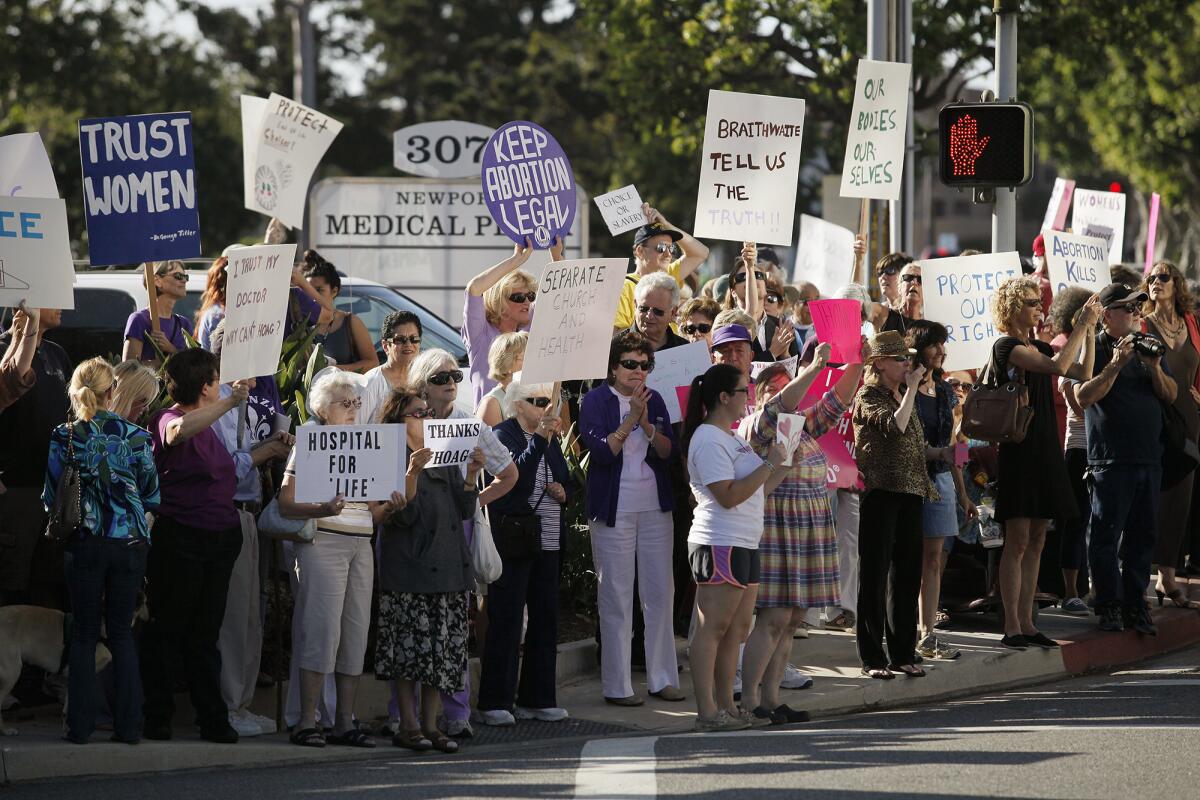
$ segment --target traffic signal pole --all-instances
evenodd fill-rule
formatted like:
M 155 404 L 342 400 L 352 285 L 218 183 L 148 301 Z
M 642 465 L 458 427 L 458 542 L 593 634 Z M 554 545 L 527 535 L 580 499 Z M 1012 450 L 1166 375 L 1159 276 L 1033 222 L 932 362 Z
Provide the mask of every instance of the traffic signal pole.
M 1017 29 L 1020 0 L 995 0 L 996 33 L 995 62 L 997 80 L 996 99 L 1000 102 L 1011 102 L 1017 99 Z M 992 214 L 992 251 L 996 253 L 1016 250 L 1016 218 L 1015 189 L 996 189 Z

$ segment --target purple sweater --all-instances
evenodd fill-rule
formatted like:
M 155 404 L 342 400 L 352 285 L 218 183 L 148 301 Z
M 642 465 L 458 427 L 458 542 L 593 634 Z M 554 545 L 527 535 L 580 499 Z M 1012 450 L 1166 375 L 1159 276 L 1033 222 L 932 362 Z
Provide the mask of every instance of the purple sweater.
M 587 514 L 589 519 L 598 520 L 610 527 L 615 526 L 623 461 L 623 451 L 614 455 L 605 438 L 621 425 L 620 402 L 608 385 L 604 384 L 586 393 L 580 408 L 579 425 L 584 443 L 590 454 L 587 481 Z M 671 451 L 667 460 L 659 458 L 653 446 L 648 447 L 646 461 L 655 475 L 660 508 L 664 512 L 673 510 L 673 496 L 668 473 L 668 461 L 678 457 L 678 448 L 665 404 L 658 392 L 650 391 L 649 418 L 658 428 L 660 436 L 666 436 L 671 443 Z

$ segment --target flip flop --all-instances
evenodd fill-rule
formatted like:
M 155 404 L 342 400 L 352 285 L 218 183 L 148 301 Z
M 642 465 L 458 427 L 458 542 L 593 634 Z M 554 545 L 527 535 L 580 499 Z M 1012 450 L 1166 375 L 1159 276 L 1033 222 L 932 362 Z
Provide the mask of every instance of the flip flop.
M 892 680 L 895 676 L 893 672 L 887 668 L 868 668 L 864 667 L 860 672 L 864 675 L 874 679 L 887 680 Z
M 326 737 L 326 743 L 332 745 L 338 745 L 372 749 L 376 747 L 376 743 L 371 738 L 368 733 L 360 729 L 354 728 L 341 733 L 336 733 Z
M 292 732 L 289 737 L 289 741 L 293 744 L 306 747 L 323 748 L 326 744 L 326 738 L 318 728 L 306 728 L 304 729 L 298 729 Z

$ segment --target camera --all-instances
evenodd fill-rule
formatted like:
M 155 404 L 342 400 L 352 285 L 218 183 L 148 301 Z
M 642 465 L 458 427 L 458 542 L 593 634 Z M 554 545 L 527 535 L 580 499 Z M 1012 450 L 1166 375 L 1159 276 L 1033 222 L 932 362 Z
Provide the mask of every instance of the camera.
M 1135 352 L 1149 357 L 1160 357 L 1164 355 L 1166 351 L 1165 345 L 1161 341 L 1154 337 L 1144 333 L 1138 332 L 1131 334 L 1133 347 Z

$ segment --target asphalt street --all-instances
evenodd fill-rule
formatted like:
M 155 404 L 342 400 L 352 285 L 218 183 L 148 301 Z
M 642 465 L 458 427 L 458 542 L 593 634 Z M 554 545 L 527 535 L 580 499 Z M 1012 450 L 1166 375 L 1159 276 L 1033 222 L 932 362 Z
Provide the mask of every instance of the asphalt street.
M 366 759 L 332 764 L 47 781 L 0 788 L 0 800 L 77 798 L 125 800 L 135 796 L 179 800 L 223 798 L 454 798 L 771 798 L 1125 798 L 1150 791 L 1157 797 L 1197 796 L 1200 775 L 1200 645 L 1169 656 L 1095 676 L 928 706 L 823 720 L 790 728 L 724 734 L 557 740 L 465 747 L 457 756 L 403 755 L 386 745 Z

